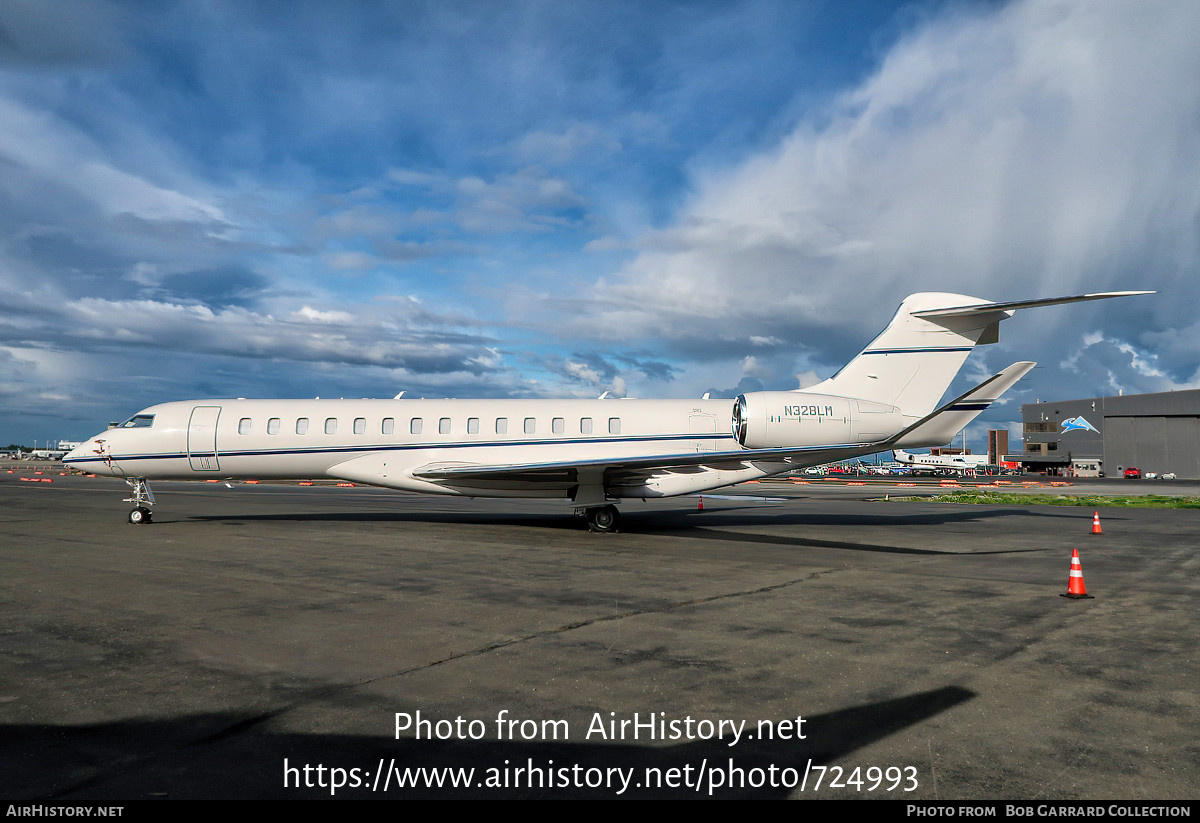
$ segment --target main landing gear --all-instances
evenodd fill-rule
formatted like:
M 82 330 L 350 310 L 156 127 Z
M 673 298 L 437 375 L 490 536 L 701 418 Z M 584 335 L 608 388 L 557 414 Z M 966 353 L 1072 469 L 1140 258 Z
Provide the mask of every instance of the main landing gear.
M 620 519 L 620 514 L 616 506 L 610 504 L 599 507 L 588 507 L 582 512 L 587 522 L 590 531 L 600 533 L 612 533 L 617 531 Z
M 128 515 L 128 523 L 138 525 L 152 522 L 152 514 L 151 509 L 155 504 L 154 496 L 145 478 L 126 479 L 126 483 L 132 488 L 131 496 L 123 502 L 133 503 L 134 507 Z

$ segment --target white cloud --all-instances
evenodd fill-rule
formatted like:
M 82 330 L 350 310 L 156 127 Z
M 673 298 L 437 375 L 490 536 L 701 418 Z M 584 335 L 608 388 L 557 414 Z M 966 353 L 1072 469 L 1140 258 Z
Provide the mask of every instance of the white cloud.
M 68 172 L 80 189 L 89 193 L 98 205 L 109 215 L 128 213 L 147 220 L 220 223 L 227 222 L 220 209 L 190 196 L 154 185 L 145 180 L 114 168 L 102 162 L 83 162 Z
M 292 314 L 293 319 L 325 324 L 340 323 L 352 323 L 355 319 L 350 313 L 341 311 L 321 311 L 306 305 Z
M 0 158 L 25 172 L 35 174 L 37 186 L 49 185 L 71 191 L 95 204 L 107 216 L 126 214 L 152 221 L 173 221 L 210 224 L 225 224 L 229 222 L 219 207 L 198 197 L 158 185 L 133 173 L 116 168 L 96 142 L 65 121 L 47 112 L 33 110 L 12 99 L 0 96 L 0 121 L 5 125 L 0 131 Z
M 813 370 L 809 370 L 795 375 L 797 382 L 797 387 L 802 389 L 810 387 L 822 382 L 822 378 Z
M 495 349 L 486 345 L 483 337 L 450 330 L 453 319 L 423 312 L 413 303 L 405 313 L 401 303 L 391 303 L 387 314 L 364 311 L 355 315 L 341 310 L 318 310 L 306 305 L 291 313 L 288 320 L 234 306 L 216 311 L 204 305 L 188 305 L 152 300 L 117 300 L 82 298 L 64 305 L 64 322 L 77 331 L 60 334 L 60 340 L 74 340 L 80 349 L 90 344 L 117 344 L 201 354 L 312 363 L 386 367 L 413 374 L 443 373 L 478 374 L 497 370 L 501 365 Z
M 563 363 L 564 371 L 570 376 L 591 383 L 598 385 L 602 384 L 604 381 L 603 377 L 594 369 L 584 364 L 568 360 Z
M 1192 294 L 1200 240 L 1195 230 L 1200 208 L 1200 51 L 1193 42 L 1200 25 L 1200 4 L 1099 2 L 1015 2 L 997 9 L 951 14 L 915 30 L 892 49 L 873 77 L 841 98 L 832 110 L 801 123 L 773 149 L 731 166 L 698 173 L 695 195 L 668 228 L 643 238 L 644 251 L 596 287 L 586 329 L 604 337 L 697 338 L 715 321 L 764 336 L 814 340 L 800 333 L 837 324 L 865 341 L 906 293 L 927 290 L 959 291 L 998 299 L 1139 287 L 1147 258 L 1158 262 L 1152 280 L 1159 289 Z M 820 359 L 835 364 L 827 349 Z
M 752 355 L 744 358 L 741 365 L 741 370 L 744 375 L 756 378 L 762 380 L 770 380 L 773 376 L 771 372 Z
M 1194 377 L 1191 381 L 1175 381 L 1160 367 L 1158 354 L 1114 336 L 1107 336 L 1097 332 L 1083 335 L 1081 343 L 1059 364 L 1062 369 L 1073 372 L 1086 372 L 1102 363 L 1107 375 L 1107 384 L 1114 389 L 1130 390 L 1135 384 L 1140 384 L 1141 390 L 1154 391 L 1166 391 L 1198 387 Z

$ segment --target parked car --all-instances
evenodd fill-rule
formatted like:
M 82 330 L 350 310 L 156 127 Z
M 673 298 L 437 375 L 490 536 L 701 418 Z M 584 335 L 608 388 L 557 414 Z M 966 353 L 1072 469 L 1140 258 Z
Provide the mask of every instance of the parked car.
M 1165 480 L 1177 480 L 1177 475 L 1173 472 L 1167 472 L 1160 475 L 1158 479 Z
M 1140 469 L 1136 467 L 1129 467 L 1124 470 L 1124 479 L 1141 479 L 1142 475 Z

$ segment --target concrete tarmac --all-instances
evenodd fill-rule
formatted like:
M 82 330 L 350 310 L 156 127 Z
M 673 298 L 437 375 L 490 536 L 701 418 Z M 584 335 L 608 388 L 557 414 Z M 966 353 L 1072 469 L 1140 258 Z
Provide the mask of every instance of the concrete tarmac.
M 1194 799 L 1200 796 L 1200 559 L 1200 518 L 1189 510 L 1101 509 L 1103 536 L 1092 536 L 1090 509 L 875 502 L 879 488 L 758 484 L 706 498 L 624 504 L 621 534 L 591 535 L 567 509 L 548 503 L 423 497 L 367 488 L 159 483 L 153 525 L 128 526 L 120 481 L 56 476 L 41 484 L 0 473 L 0 724 L 0 772 L 7 801 L 104 802 L 146 798 L 663 797 L 846 797 L 920 799 Z M 1072 549 L 1079 550 L 1090 600 L 1064 599 Z

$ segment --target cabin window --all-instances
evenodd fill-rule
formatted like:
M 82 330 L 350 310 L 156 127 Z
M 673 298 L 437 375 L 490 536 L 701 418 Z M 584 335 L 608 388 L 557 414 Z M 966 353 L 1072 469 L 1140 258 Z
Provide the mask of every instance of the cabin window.
M 479 418 L 469 418 L 467 422 L 467 433 L 470 435 L 474 435 L 479 433 Z
M 394 418 L 384 418 L 382 422 L 382 434 L 386 435 L 390 435 L 394 433 Z
M 296 422 L 295 432 L 299 435 L 307 435 L 310 421 L 306 418 L 299 418 Z
M 536 433 L 536 422 L 535 418 L 524 418 L 524 432 L 527 434 L 532 434 Z
M 441 418 L 439 421 L 439 434 L 449 434 L 451 430 L 451 422 L 450 418 Z
M 324 425 L 324 430 L 325 434 L 330 435 L 336 434 L 337 428 L 337 418 L 327 418 Z
M 238 429 L 238 433 L 242 435 L 250 434 L 251 428 L 251 418 L 243 418 L 239 420 Z
M 610 434 L 621 434 L 621 422 L 620 418 L 609 418 L 608 425 L 608 430 Z
M 126 428 L 134 428 L 151 427 L 154 419 L 154 415 L 136 415 L 122 424 L 121 427 Z
M 581 418 L 580 423 L 580 432 L 583 434 L 593 434 L 593 420 L 590 418 Z
M 552 418 L 552 434 L 565 434 L 565 423 L 564 418 Z
M 422 418 L 412 418 L 410 424 L 410 433 L 416 435 L 422 434 Z
M 495 430 L 497 434 L 507 434 L 508 426 L 508 422 L 507 418 L 497 418 L 495 424 Z
M 267 433 L 270 435 L 275 435 L 279 433 L 280 429 L 280 418 L 269 418 L 267 425 Z
M 365 418 L 356 418 L 353 423 L 353 430 L 354 434 L 359 435 L 365 434 L 366 424 Z

